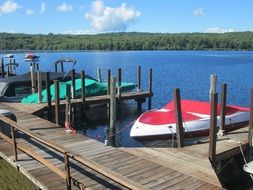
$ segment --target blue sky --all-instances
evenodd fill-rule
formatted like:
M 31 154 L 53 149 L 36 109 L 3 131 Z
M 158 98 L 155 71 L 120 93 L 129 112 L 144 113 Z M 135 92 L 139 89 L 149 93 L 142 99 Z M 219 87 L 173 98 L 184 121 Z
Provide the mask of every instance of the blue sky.
M 253 0 L 72 0 L 74 1 L 64 0 L 0 0 L 0 32 L 29 33 L 39 33 L 46 34 L 51 33 L 90 34 L 98 33 L 123 31 L 130 32 L 134 31 L 141 32 L 164 32 L 169 33 L 192 32 L 217 32 L 219 33 L 237 31 L 253 31 Z

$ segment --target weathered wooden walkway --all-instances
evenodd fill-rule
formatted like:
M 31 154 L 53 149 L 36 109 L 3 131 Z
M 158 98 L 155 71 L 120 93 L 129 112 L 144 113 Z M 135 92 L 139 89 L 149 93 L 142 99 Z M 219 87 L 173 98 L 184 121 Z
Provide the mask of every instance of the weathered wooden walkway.
M 131 188 L 136 189 L 221 189 L 221 185 L 217 176 L 212 168 L 208 158 L 208 139 L 195 144 L 189 144 L 183 148 L 175 148 L 163 147 L 153 144 L 152 147 L 136 148 L 115 148 L 106 146 L 102 143 L 96 141 L 79 134 L 69 134 L 65 132 L 63 128 L 36 116 L 29 114 L 41 108 L 38 106 L 31 106 L 12 103 L 0 103 L 0 108 L 9 110 L 15 114 L 18 120 L 18 126 L 28 129 L 32 133 L 37 137 L 46 140 L 54 142 L 75 157 L 82 158 L 91 164 L 86 166 L 70 158 L 70 173 L 73 185 L 72 189 L 80 189 L 84 188 L 93 189 L 127 189 Z M 52 148 L 45 146 L 33 138 L 19 132 L 16 139 L 17 143 L 17 147 L 26 147 L 35 152 L 34 156 L 40 155 L 44 160 L 48 161 L 59 169 L 58 174 L 54 173 L 51 169 L 42 164 L 43 160 L 37 160 L 18 150 L 18 161 L 14 163 L 13 149 L 13 145 L 0 138 L 0 155 L 15 166 L 38 186 L 43 189 L 67 189 L 64 177 L 59 175 L 64 169 L 64 155 L 56 151 Z M 248 132 L 245 128 L 230 133 L 223 138 L 217 141 L 217 161 L 230 157 L 240 151 L 237 143 L 239 140 L 243 148 L 247 148 L 247 138 Z M 94 166 L 98 167 L 98 171 L 95 171 L 89 167 Z M 126 179 L 126 183 L 122 182 Z
M 74 160 L 70 159 L 70 171 L 73 184 L 72 188 L 109 189 L 122 189 L 132 187 L 123 185 L 120 181 L 126 179 L 137 189 L 166 189 L 170 188 L 175 189 L 220 189 L 221 185 L 207 158 L 203 152 L 198 156 L 198 150 L 201 149 L 194 146 L 189 146 L 182 149 L 154 148 L 116 148 L 105 146 L 101 143 L 78 134 L 67 134 L 62 127 L 57 126 L 51 122 L 47 121 L 23 111 L 23 106 L 20 111 L 18 104 L 4 103 L 0 103 L 1 109 L 8 109 L 16 115 L 18 120 L 18 125 L 24 127 L 41 138 L 53 141 L 61 146 L 73 155 L 77 155 L 89 160 L 97 166 L 105 169 L 105 171 L 117 174 L 116 178 L 112 179 L 81 164 Z M 44 189 L 66 189 L 65 179 L 46 167 L 37 160 L 20 151 L 18 153 L 18 160 L 15 164 L 13 154 L 13 146 L 2 139 L 1 138 L 0 148 L 1 156 L 19 168 L 19 170 L 32 180 L 35 184 Z M 64 156 L 30 137 L 26 136 L 25 134 L 19 133 L 17 139 L 17 146 L 24 146 L 35 152 L 60 170 L 64 171 Z M 118 176 L 119 181 L 115 180 Z M 28 111 L 31 109 L 24 109 Z

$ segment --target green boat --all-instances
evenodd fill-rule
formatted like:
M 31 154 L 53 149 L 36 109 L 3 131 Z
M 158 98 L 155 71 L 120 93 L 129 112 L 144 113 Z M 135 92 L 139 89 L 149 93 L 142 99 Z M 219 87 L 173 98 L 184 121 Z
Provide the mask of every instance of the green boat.
M 95 80 L 91 79 L 85 79 L 85 94 L 87 97 L 90 96 L 94 96 L 103 95 L 107 93 L 107 83 L 101 83 Z M 21 103 L 39 103 L 38 94 L 38 93 L 28 95 L 21 100 Z M 72 84 L 72 81 L 68 81 L 66 82 L 59 82 L 59 85 L 60 99 L 65 99 L 66 97 L 66 88 L 67 84 L 70 85 Z M 123 82 L 121 84 L 121 90 L 122 92 L 131 90 L 135 88 L 137 84 L 133 83 Z M 77 79 L 75 80 L 76 88 L 76 97 L 79 98 L 81 97 L 81 79 Z M 54 85 L 53 83 L 50 87 L 52 101 L 56 100 L 55 99 L 55 94 Z M 42 91 L 42 101 L 43 103 L 47 102 L 47 94 L 46 89 Z M 116 87 L 118 87 L 118 84 L 116 84 Z

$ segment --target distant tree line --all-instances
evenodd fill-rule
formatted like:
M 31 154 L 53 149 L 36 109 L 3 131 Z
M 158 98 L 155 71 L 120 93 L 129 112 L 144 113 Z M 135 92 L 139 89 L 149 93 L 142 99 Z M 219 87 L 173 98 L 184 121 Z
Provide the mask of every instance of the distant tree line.
M 163 33 L 142 33 L 133 32 L 129 33 L 111 33 L 91 35 L 78 35 L 56 34 L 50 33 L 46 35 L 38 34 L 24 34 L 0 33 L 0 50 L 253 50 L 253 32 L 236 32 L 220 34 L 212 33 L 179 33 L 175 34 Z

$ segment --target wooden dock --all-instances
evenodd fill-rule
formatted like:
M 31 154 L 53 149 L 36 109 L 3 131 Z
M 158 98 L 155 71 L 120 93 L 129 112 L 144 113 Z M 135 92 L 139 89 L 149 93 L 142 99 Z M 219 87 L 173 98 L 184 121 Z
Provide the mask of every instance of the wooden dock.
M 24 109 L 24 107 L 14 103 L 0 103 L 1 109 L 7 109 L 16 115 L 18 122 L 16 124 L 0 115 L 1 120 L 14 125 L 16 129 L 16 144 L 18 149 L 16 162 L 13 150 L 13 139 L 9 139 L 1 133 L 0 152 L 1 156 L 8 161 L 37 185 L 42 189 L 66 189 L 71 188 L 66 186 L 66 180 L 71 180 L 72 189 L 170 189 L 223 189 L 208 159 L 208 143 L 204 142 L 178 149 L 179 148 L 158 147 L 154 146 L 151 148 L 115 148 L 108 146 L 79 134 L 70 134 L 65 132 L 63 128 L 43 119 L 29 113 L 30 109 Z M 225 140 L 221 140 L 217 142 L 217 155 L 222 155 L 220 158 L 231 156 L 231 152 L 236 153 L 239 146 L 235 143 L 229 143 L 228 139 L 238 135 L 234 134 L 226 136 Z M 242 137 L 239 140 L 243 143 L 243 147 L 247 146 L 247 142 L 242 140 L 247 136 L 247 131 L 239 131 Z M 55 149 L 65 152 L 70 160 L 66 171 L 66 156 Z M 69 179 L 67 174 L 69 170 Z M 48 144 L 52 146 L 44 146 Z

